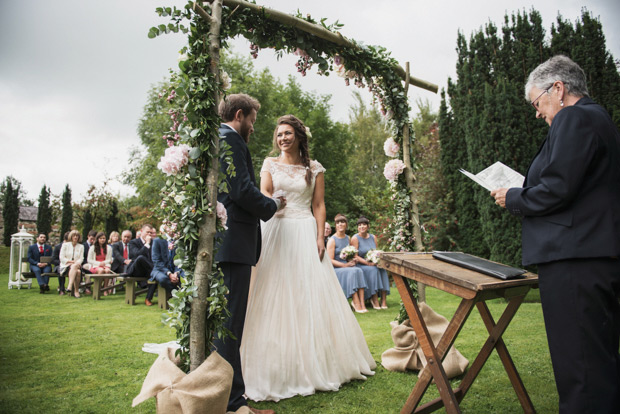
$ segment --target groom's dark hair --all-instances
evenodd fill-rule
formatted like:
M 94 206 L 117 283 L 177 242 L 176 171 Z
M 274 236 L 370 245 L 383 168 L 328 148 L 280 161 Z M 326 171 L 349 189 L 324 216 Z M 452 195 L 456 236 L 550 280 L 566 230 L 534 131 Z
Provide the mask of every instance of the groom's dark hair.
M 220 116 L 224 122 L 229 122 L 233 120 L 237 111 L 241 109 L 244 116 L 248 116 L 254 108 L 258 112 L 261 106 L 258 100 L 246 94 L 232 94 L 227 96 L 220 102 L 218 110 Z

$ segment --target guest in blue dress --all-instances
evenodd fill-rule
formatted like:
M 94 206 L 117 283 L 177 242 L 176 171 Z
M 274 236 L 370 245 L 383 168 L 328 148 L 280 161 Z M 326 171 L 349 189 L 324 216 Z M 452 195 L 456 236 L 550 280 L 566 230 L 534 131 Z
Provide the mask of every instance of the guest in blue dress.
M 376 284 L 376 288 L 373 292 L 369 287 L 366 292 L 366 299 L 370 298 L 374 309 L 387 309 L 386 295 L 390 293 L 390 289 L 389 278 L 386 270 L 378 268 L 375 263 L 364 258 L 368 251 L 377 249 L 377 243 L 376 236 L 369 233 L 369 220 L 362 216 L 357 220 L 358 233 L 353 236 L 350 243 L 358 250 L 357 266 L 361 267 L 364 272 L 367 282 L 373 278 Z M 381 295 L 381 303 L 379 306 L 378 295 Z
M 347 218 L 341 214 L 337 214 L 335 218 L 335 223 L 336 233 L 329 239 L 326 249 L 330 258 L 340 284 L 347 299 L 352 298 L 351 307 L 358 313 L 367 313 L 364 301 L 364 291 L 367 287 L 363 272 L 360 268 L 356 267 L 357 255 L 353 260 L 347 261 L 340 258 L 340 252 L 351 243 L 346 233 L 347 225 Z

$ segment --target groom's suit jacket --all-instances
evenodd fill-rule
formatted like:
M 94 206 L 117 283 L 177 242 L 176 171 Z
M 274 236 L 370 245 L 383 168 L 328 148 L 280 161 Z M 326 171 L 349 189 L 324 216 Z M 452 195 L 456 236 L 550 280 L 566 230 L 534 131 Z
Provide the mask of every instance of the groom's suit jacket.
M 228 166 L 224 158 L 220 158 L 220 171 L 226 175 L 226 182 L 228 186 L 228 192 L 218 192 L 218 201 L 225 206 L 227 213 L 227 231 L 218 234 L 220 240 L 216 257 L 216 261 L 255 265 L 260 255 L 261 245 L 260 220 L 267 221 L 274 215 L 277 209 L 275 201 L 263 195 L 257 187 L 249 149 L 243 138 L 234 129 L 223 123 L 219 130 L 220 140 L 228 144 L 232 152 L 232 159 L 235 169 L 235 177 L 226 174 Z

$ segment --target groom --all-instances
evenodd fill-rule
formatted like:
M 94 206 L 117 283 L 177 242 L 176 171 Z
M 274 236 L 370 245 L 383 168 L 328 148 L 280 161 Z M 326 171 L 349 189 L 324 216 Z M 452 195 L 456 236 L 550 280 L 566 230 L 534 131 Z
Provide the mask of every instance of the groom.
M 226 177 L 228 192 L 218 193 L 218 200 L 226 207 L 228 219 L 226 233 L 217 235 L 223 237 L 218 246 L 218 250 L 215 258 L 223 272 L 225 284 L 229 291 L 227 297 L 230 317 L 224 326 L 231 331 L 235 338 L 214 339 L 214 348 L 232 365 L 234 372 L 232 387 L 227 410 L 233 412 L 248 404 L 244 397 L 245 387 L 241 371 L 240 348 L 245 319 L 250 282 L 251 266 L 255 265 L 260 255 L 261 245 L 260 220 L 267 221 L 274 215 L 276 211 L 286 205 L 285 198 L 269 198 L 263 195 L 257 187 L 250 154 L 247 146 L 260 105 L 257 100 L 245 94 L 232 94 L 222 100 L 219 107 L 219 114 L 224 122 L 219 129 L 220 139 L 231 147 L 235 176 L 227 174 L 228 165 L 224 159 L 220 159 L 220 170 Z M 263 411 L 250 408 L 253 413 L 268 413 L 274 411 Z

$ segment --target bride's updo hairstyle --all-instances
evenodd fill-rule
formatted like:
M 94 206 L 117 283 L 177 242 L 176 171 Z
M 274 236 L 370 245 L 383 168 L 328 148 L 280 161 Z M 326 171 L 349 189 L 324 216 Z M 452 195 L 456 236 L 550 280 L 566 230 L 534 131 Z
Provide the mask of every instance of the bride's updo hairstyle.
M 277 141 L 277 135 L 278 127 L 283 124 L 290 125 L 295 130 L 295 136 L 299 142 L 300 154 L 302 163 L 306 168 L 306 174 L 305 179 L 308 187 L 311 185 L 312 176 L 312 172 L 310 168 L 310 158 L 306 128 L 302 121 L 293 115 L 284 115 L 278 119 L 276 127 L 274 131 L 273 146 L 272 154 L 274 155 L 279 153 L 279 149 Z

